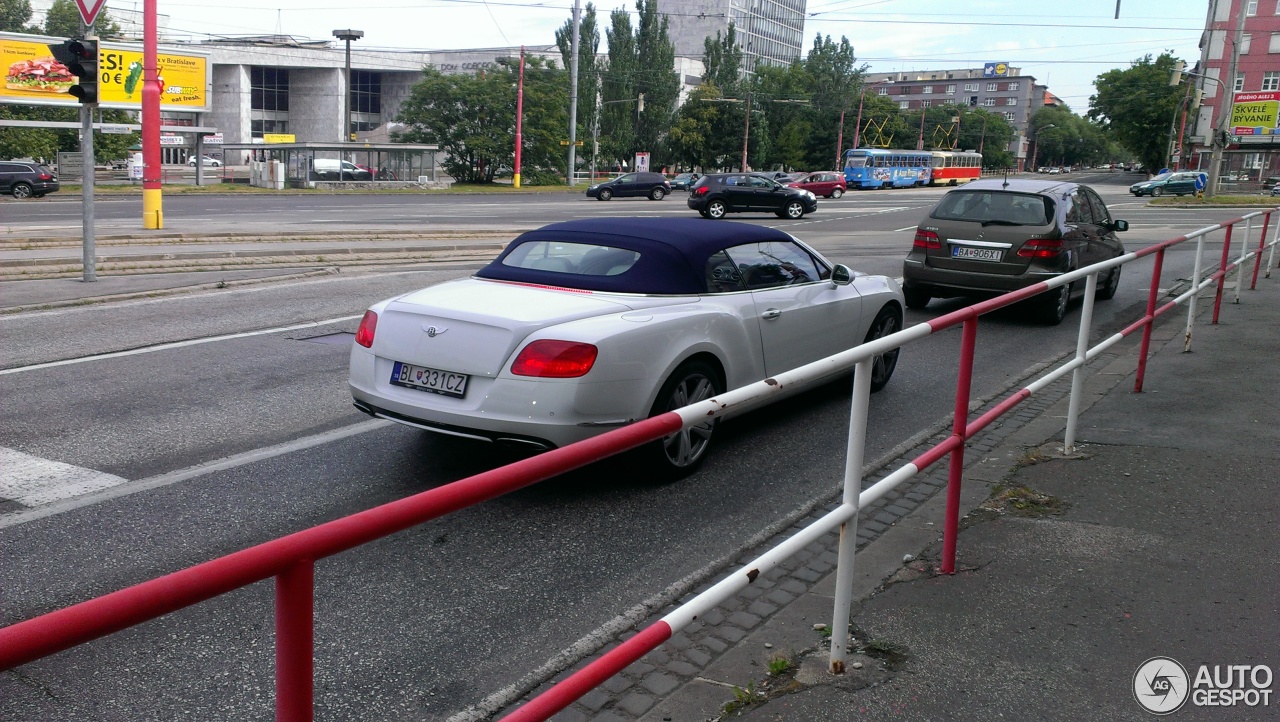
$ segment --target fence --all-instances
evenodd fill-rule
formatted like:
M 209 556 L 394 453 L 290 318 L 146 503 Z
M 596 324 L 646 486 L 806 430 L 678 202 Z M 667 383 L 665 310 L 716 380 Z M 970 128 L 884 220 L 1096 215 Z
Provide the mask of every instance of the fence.
M 616 454 L 741 408 L 754 406 L 805 380 L 855 368 L 842 505 L 504 718 L 516 722 L 544 720 L 657 646 L 701 615 L 824 534 L 841 530 L 831 640 L 830 670 L 844 671 L 858 511 L 945 456 L 950 457 L 941 572 L 954 573 L 960 487 L 966 440 L 1030 396 L 1070 372 L 1073 378 L 1064 448 L 1072 448 L 1085 362 L 1129 335 L 1143 329 L 1135 391 L 1141 391 L 1153 323 L 1175 306 L 1188 301 L 1186 344 L 1190 345 L 1197 293 L 1216 282 L 1213 321 L 1217 323 L 1227 273 L 1239 268 L 1235 295 L 1238 302 L 1247 260 L 1254 260 L 1251 289 L 1256 283 L 1264 250 L 1269 246 L 1267 277 L 1274 266 L 1279 224 L 1269 245 L 1265 240 L 1276 207 L 1212 226 L 967 307 L 760 382 L 559 449 L 265 543 L 149 581 L 0 629 L 0 670 L 10 669 L 268 578 L 275 578 L 277 721 L 304 722 L 313 718 L 313 573 L 315 561 Z M 876 356 L 956 325 L 963 325 L 952 435 L 867 489 L 861 490 L 872 364 Z M 1087 283 L 1074 359 L 1013 394 L 974 421 L 967 418 L 978 317 L 1082 278 Z M 1146 311 L 1142 318 L 1091 348 L 1088 344 L 1098 274 L 1151 254 L 1155 257 Z M 1165 251 L 1192 238 L 1197 241 L 1195 268 L 1189 289 L 1161 307 L 1156 304 Z M 1209 233 L 1226 229 L 1218 269 L 1201 279 L 1204 242 Z M 1238 259 L 1229 260 L 1233 230 L 1244 222 L 1245 236 Z M 1247 249 L 1255 217 L 1264 218 L 1257 249 Z

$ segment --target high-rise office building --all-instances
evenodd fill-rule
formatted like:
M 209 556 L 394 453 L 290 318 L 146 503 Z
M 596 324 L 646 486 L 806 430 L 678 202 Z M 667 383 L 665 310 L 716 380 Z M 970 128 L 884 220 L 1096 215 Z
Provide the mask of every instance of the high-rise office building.
M 743 69 L 750 74 L 759 65 L 787 66 L 800 58 L 804 39 L 805 0 L 659 0 L 658 10 L 669 19 L 669 31 L 677 56 L 702 58 L 704 54 L 704 39 L 727 33 L 730 22 L 734 24 L 737 43 L 743 50 Z

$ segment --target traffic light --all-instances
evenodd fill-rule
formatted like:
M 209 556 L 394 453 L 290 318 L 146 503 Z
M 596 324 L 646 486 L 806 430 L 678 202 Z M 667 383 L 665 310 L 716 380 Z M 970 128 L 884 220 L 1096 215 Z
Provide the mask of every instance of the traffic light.
M 48 46 L 54 58 L 64 65 L 70 73 L 78 77 L 78 84 L 71 86 L 68 92 L 83 104 L 96 104 L 98 100 L 98 70 L 99 48 L 97 39 L 76 39 Z
M 1177 86 L 1181 81 L 1186 63 L 1180 60 L 1175 62 L 1171 75 L 1170 86 Z

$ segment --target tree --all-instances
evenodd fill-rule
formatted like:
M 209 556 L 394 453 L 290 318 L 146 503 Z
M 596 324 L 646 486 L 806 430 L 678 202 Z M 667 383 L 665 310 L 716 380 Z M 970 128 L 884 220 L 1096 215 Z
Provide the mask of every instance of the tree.
M 1172 124 L 1185 90 L 1168 84 L 1177 59 L 1168 51 L 1153 60 L 1150 54 L 1133 62 L 1129 68 L 1112 70 L 1098 76 L 1094 82 L 1097 93 L 1090 98 L 1089 118 L 1095 121 L 1138 158 L 1148 170 L 1160 168 L 1166 164 Z
M 655 168 L 660 165 L 665 137 L 674 117 L 680 90 L 680 77 L 674 69 L 675 49 L 669 35 L 669 23 L 667 17 L 658 13 L 658 0 L 637 0 L 638 27 L 636 33 L 636 91 L 645 97 L 644 111 L 638 114 L 635 151 L 649 151 L 655 154 Z
M 636 133 L 637 106 L 629 102 L 638 100 L 638 91 L 636 87 L 636 45 L 629 14 L 624 10 L 618 9 L 610 13 L 610 26 L 606 31 L 608 46 L 607 64 L 602 73 L 601 82 L 600 142 L 602 155 L 614 163 L 625 160 L 633 150 Z
M 398 142 L 436 143 L 447 155 L 444 164 L 447 173 L 462 182 L 492 182 L 500 167 L 514 164 L 514 133 L 518 67 L 512 59 L 505 67 L 473 75 L 466 74 L 446 75 L 431 67 L 424 68 L 422 80 L 413 87 L 396 120 L 409 127 L 393 137 Z M 527 176 L 531 184 L 562 182 L 566 161 L 559 143 L 567 126 L 568 80 L 566 72 L 537 57 L 526 58 L 522 134 L 522 175 Z
M 731 21 L 728 26 L 726 34 L 722 37 L 718 29 L 714 39 L 708 36 L 704 40 L 704 67 L 703 82 L 715 86 L 722 93 L 732 95 L 737 93 L 742 74 L 742 49 L 737 45 L 735 24 Z
M 82 21 L 75 0 L 54 0 L 46 14 L 44 34 L 56 37 L 80 37 L 82 30 Z M 115 38 L 121 35 L 119 26 L 109 15 L 104 7 L 96 17 L 94 25 L 95 35 L 101 38 Z
M 30 0 L 0 0 L 0 31 L 7 32 L 38 34 L 40 29 L 28 25 L 32 14 Z

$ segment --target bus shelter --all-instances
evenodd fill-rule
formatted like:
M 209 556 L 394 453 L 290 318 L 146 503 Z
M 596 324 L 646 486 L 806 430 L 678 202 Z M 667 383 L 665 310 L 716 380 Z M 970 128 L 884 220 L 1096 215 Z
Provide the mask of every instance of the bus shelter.
M 320 183 L 433 184 L 437 181 L 436 155 L 439 147 L 433 144 L 296 142 L 286 143 L 222 144 L 224 162 L 279 161 L 284 168 L 286 187 L 313 187 Z

